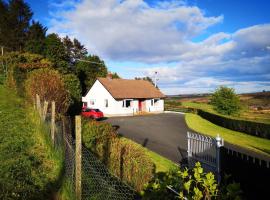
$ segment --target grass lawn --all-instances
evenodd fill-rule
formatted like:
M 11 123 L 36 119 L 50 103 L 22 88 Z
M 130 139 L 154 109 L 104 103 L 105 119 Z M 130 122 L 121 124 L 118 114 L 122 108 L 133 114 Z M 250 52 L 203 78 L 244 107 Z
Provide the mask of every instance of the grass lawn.
M 229 143 L 234 144 L 239 146 L 253 151 L 259 153 L 266 155 L 270 157 L 270 140 L 257 137 L 253 136 L 243 133 L 224 128 L 216 125 L 206 120 L 195 114 L 187 113 L 185 116 L 186 124 L 187 122 L 188 127 L 197 132 L 215 137 L 216 137 L 218 133 L 226 141 Z
M 53 149 L 46 134 L 48 134 L 45 126 L 41 124 L 38 116 L 31 107 L 27 107 L 22 99 L 17 97 L 15 93 L 10 89 L 5 88 L 4 86 L 0 84 L 0 189 L 1 187 L 0 199 L 48 199 L 54 189 L 55 190 L 60 176 L 62 167 L 61 152 Z
M 176 169 L 178 167 L 177 164 L 170 160 L 154 152 L 147 149 L 146 150 L 148 155 L 149 155 L 156 167 L 156 172 L 165 172 L 169 171 L 173 169 Z
M 219 113 L 213 109 L 212 105 L 206 103 L 188 102 L 182 102 L 182 106 L 194 108 L 199 109 L 210 112 L 211 113 L 229 118 L 241 120 L 241 119 L 244 120 L 252 121 L 264 123 L 270 123 L 270 113 L 266 113 L 256 112 L 248 109 L 247 106 L 243 105 L 242 104 L 242 109 L 240 113 L 232 116 L 223 115 Z
M 153 163 L 154 163 L 156 168 L 155 167 L 156 172 L 166 172 L 171 170 L 177 168 L 177 164 L 170 160 L 148 149 L 142 146 L 142 145 L 135 142 L 134 141 L 124 137 L 121 137 L 121 139 L 128 141 L 126 142 L 134 143 L 144 149 L 146 153 L 151 159 Z

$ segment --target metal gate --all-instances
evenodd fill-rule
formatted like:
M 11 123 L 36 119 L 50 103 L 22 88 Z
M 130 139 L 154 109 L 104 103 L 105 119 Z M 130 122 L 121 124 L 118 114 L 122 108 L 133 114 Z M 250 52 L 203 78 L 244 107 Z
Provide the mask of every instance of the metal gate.
M 216 138 L 214 138 L 196 133 L 187 132 L 188 146 L 188 163 L 189 167 L 194 167 L 194 166 L 196 162 L 200 162 L 205 171 L 211 171 L 217 175 L 219 182 L 220 172 L 220 147 L 224 145 L 224 141 L 223 140 L 218 134 Z

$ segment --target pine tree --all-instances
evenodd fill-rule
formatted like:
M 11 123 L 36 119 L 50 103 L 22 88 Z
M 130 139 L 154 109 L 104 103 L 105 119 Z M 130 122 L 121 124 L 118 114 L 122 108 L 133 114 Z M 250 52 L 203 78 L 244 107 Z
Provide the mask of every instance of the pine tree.
M 107 77 L 105 76 L 109 73 L 108 72 L 107 68 L 103 60 L 101 60 L 98 56 L 94 55 L 89 55 L 91 56 L 87 56 L 84 61 L 80 61 L 77 63 L 76 64 L 76 72 L 79 79 L 81 83 L 82 89 L 82 93 L 85 94 L 89 88 L 93 85 L 97 77 Z
M 7 22 L 8 6 L 5 2 L 6 1 L 0 0 L 0 45 L 5 46 L 7 46 L 8 35 L 7 32 L 8 26 Z
M 45 48 L 44 55 L 52 62 L 53 62 L 54 67 L 62 73 L 67 73 L 68 71 L 68 64 L 69 58 L 66 52 L 64 44 L 62 43 L 61 39 L 57 34 L 53 33 L 48 35 L 45 40 Z
M 31 19 L 33 14 L 28 4 L 26 3 L 22 0 L 9 0 L 8 11 L 7 19 L 8 23 L 8 28 L 7 32 L 8 32 L 7 46 L 12 49 L 21 51 L 23 48 L 26 40 L 27 34 L 29 27 L 29 23 Z
M 84 45 L 83 45 L 75 38 L 74 37 L 73 44 L 73 56 L 74 60 L 81 59 L 85 57 L 86 57 L 87 53 L 88 54 L 87 50 Z
M 32 52 L 30 53 L 42 54 L 44 50 L 45 45 L 45 41 L 47 28 L 42 25 L 41 23 L 33 21 L 31 26 L 30 27 L 28 32 L 27 33 L 27 40 L 25 46 L 25 51 Z

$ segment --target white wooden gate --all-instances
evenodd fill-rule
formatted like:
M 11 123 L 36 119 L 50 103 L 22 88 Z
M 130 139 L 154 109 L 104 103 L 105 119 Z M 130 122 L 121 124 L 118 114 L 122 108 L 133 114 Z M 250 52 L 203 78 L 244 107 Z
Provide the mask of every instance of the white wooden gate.
M 214 138 L 196 133 L 187 132 L 188 146 L 188 163 L 189 167 L 194 167 L 194 166 L 196 162 L 200 162 L 203 168 L 207 171 L 211 171 L 215 173 L 215 174 L 219 176 L 220 172 L 220 147 L 224 145 L 224 143 L 223 139 L 218 136 Z

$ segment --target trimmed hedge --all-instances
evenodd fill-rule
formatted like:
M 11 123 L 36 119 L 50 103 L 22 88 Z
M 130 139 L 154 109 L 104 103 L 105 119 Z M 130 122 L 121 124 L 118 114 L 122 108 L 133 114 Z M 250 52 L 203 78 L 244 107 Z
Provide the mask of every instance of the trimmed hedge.
M 267 124 L 249 121 L 233 119 L 218 115 L 211 113 L 198 109 L 197 114 L 203 118 L 215 124 L 232 130 L 246 133 L 251 135 L 258 136 L 258 137 L 270 139 L 270 124 Z
M 147 154 L 145 149 L 140 145 L 128 139 L 118 136 L 115 132 L 114 128 L 108 123 L 84 120 L 82 130 L 82 141 L 84 145 L 98 156 L 101 161 L 105 164 L 112 173 L 121 180 L 127 183 L 139 192 L 143 189 L 145 184 L 146 184 L 153 178 L 154 168 L 154 164 L 151 159 Z

